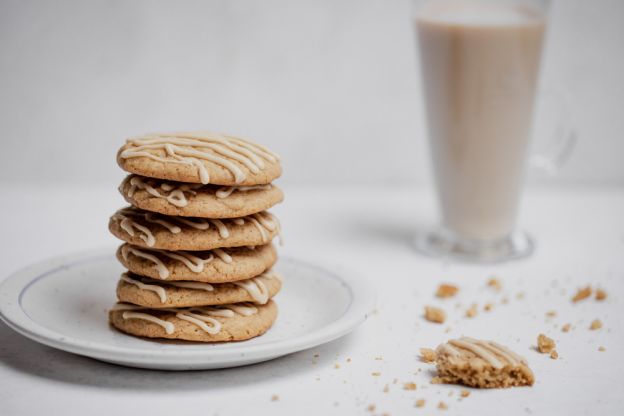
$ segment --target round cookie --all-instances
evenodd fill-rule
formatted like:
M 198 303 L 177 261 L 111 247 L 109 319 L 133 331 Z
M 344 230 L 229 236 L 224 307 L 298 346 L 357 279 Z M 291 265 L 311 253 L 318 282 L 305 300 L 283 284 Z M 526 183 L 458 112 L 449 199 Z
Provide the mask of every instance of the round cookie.
M 112 326 L 125 333 L 136 336 L 152 338 L 162 338 L 206 342 L 242 341 L 261 335 L 269 329 L 277 317 L 277 307 L 273 300 L 264 305 L 252 305 L 245 304 L 225 305 L 217 307 L 162 309 L 149 309 L 127 304 L 117 304 L 109 313 L 109 321 Z
M 181 250 L 197 251 L 228 247 L 253 246 L 268 244 L 279 232 L 279 223 L 269 212 L 263 212 L 243 217 L 221 220 L 190 217 L 182 217 L 166 216 L 141 210 L 134 207 L 127 207 L 118 211 L 110 218 L 109 229 L 113 235 L 124 241 L 136 246 L 176 251 Z
M 283 200 L 283 193 L 278 187 L 270 184 L 250 186 L 219 186 L 173 182 L 133 175 L 128 175 L 118 188 L 120 192 L 128 203 L 142 209 L 167 215 L 212 218 L 234 218 L 252 214 L 266 210 Z
M 209 132 L 181 132 L 179 133 L 156 133 L 128 139 L 118 152 L 117 159 L 119 166 L 125 171 L 143 176 L 183 182 L 233 186 L 238 185 L 257 185 L 268 184 L 281 175 L 281 168 L 278 156 L 263 146 L 232 136 Z
M 273 266 L 277 259 L 275 247 L 271 244 L 253 247 L 241 247 L 221 249 L 215 249 L 208 251 L 189 252 L 183 251 L 171 252 L 163 250 L 142 248 L 125 243 L 117 249 L 117 259 L 130 271 L 138 275 L 160 280 L 173 281 L 192 281 L 210 283 L 222 283 L 247 279 L 259 275 Z
M 211 305 L 218 305 L 245 302 L 250 302 L 256 304 L 265 304 L 278 293 L 281 288 L 281 278 L 273 272 L 268 272 L 261 275 L 248 279 L 230 283 L 212 284 L 197 282 L 166 282 L 147 278 L 127 273 L 122 274 L 117 286 L 117 296 L 119 301 L 152 308 L 189 307 Z

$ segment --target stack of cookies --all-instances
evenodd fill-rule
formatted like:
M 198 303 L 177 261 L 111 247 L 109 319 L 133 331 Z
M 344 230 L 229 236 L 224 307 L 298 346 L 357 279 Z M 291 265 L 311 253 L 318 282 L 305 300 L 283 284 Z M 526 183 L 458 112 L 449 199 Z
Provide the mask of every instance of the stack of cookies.
M 264 147 L 239 138 L 216 133 L 194 132 L 169 134 L 152 134 L 129 139 L 117 154 L 118 165 L 129 173 L 118 189 L 131 206 L 119 210 L 110 218 L 109 230 L 124 242 L 117 251 L 117 257 L 128 271 L 122 274 L 117 287 L 118 302 L 109 313 L 110 323 L 122 332 L 136 336 L 209 342 L 246 340 L 262 334 L 270 328 L 277 316 L 277 305 L 271 300 L 281 288 L 282 280 L 271 268 L 278 258 L 272 240 L 280 231 L 279 222 L 267 209 L 283 200 L 281 189 L 270 183 L 281 175 L 279 157 Z

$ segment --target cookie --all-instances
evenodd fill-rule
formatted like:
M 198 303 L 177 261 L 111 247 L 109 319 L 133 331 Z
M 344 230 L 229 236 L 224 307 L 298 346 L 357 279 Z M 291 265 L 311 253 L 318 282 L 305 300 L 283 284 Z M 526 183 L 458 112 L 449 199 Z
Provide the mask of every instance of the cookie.
M 279 156 L 262 146 L 237 137 L 208 132 L 182 132 L 178 133 L 156 133 L 128 139 L 118 152 L 116 161 L 123 170 L 143 176 L 181 182 L 224 185 L 228 186 L 241 185 L 250 186 L 268 184 L 281 175 Z
M 188 307 L 248 302 L 259 304 L 265 304 L 278 293 L 281 288 L 281 278 L 276 272 L 266 272 L 258 276 L 248 279 L 228 283 L 212 284 L 200 282 L 178 281 L 171 282 L 151 279 L 128 273 L 124 273 L 118 283 L 117 290 L 118 301 L 150 308 Z
M 221 186 L 173 182 L 133 175 L 128 175 L 118 189 L 128 203 L 141 209 L 167 215 L 212 218 L 232 218 L 244 216 L 260 212 L 270 208 L 283 200 L 283 192 L 276 186 L 271 184 L 248 186 Z
M 117 248 L 117 258 L 127 269 L 136 274 L 159 280 L 178 281 L 194 281 L 210 283 L 221 283 L 251 278 L 260 274 L 272 267 L 277 259 L 275 247 L 271 244 L 253 247 L 242 247 L 218 249 L 203 251 L 170 251 L 133 246 L 126 243 Z
M 436 351 L 436 361 L 438 376 L 434 381 L 441 383 L 460 384 L 480 388 L 503 388 L 515 386 L 531 386 L 534 382 L 534 376 L 526 360 L 506 347 L 491 341 L 485 341 L 464 337 L 459 339 L 451 340 L 439 346 Z
M 112 326 L 125 333 L 136 336 L 152 338 L 162 338 L 206 342 L 243 341 L 261 335 L 269 329 L 277 317 L 277 307 L 273 300 L 264 305 L 234 304 L 208 307 L 160 309 L 150 309 L 128 304 L 117 303 L 109 313 L 109 321 Z
M 249 246 L 255 246 L 267 244 L 279 233 L 279 223 L 269 212 L 263 212 L 243 217 L 222 220 L 191 217 L 184 217 L 166 216 L 141 210 L 134 207 L 127 207 L 118 211 L 110 218 L 109 229 L 114 236 L 135 246 L 168 250 L 186 250 L 193 251 L 210 250 L 215 248 Z

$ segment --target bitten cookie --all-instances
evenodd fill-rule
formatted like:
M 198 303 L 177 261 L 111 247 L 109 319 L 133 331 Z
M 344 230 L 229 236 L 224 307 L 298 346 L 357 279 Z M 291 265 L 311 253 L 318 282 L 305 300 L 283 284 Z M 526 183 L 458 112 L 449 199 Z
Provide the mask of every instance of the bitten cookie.
M 253 247 L 240 247 L 189 252 L 185 251 L 170 251 L 144 248 L 130 245 L 126 243 L 119 247 L 117 251 L 117 258 L 127 269 L 136 274 L 160 280 L 175 281 L 194 281 L 210 283 L 221 283 L 251 278 L 260 274 L 272 267 L 278 258 L 273 244 Z
M 163 338 L 207 342 L 242 341 L 261 335 L 269 329 L 277 317 L 277 307 L 273 300 L 264 305 L 235 304 L 207 307 L 190 308 L 150 309 L 123 303 L 116 304 L 109 313 L 109 320 L 112 326 L 125 333 L 136 336 L 152 338 Z
M 141 210 L 133 207 L 128 207 L 118 211 L 110 218 L 109 229 L 113 235 L 124 241 L 136 246 L 169 250 L 185 250 L 196 251 L 227 247 L 254 246 L 268 244 L 279 232 L 279 223 L 269 212 L 262 212 L 248 216 L 224 220 L 188 217 L 166 216 Z
M 283 200 L 283 192 L 276 186 L 271 184 L 248 186 L 220 186 L 184 183 L 148 178 L 136 175 L 128 175 L 118 188 L 120 192 L 128 203 L 141 209 L 167 215 L 212 218 L 232 218 L 244 216 L 260 212 L 270 208 Z
M 249 302 L 257 304 L 265 304 L 278 293 L 281 287 L 281 277 L 274 272 L 267 272 L 252 278 L 229 283 L 213 284 L 183 281 L 173 282 L 164 282 L 128 273 L 124 273 L 118 283 L 117 290 L 117 296 L 119 301 L 152 308 L 188 307 Z
M 125 171 L 143 176 L 183 182 L 233 186 L 238 185 L 260 185 L 269 183 L 281 175 L 281 167 L 279 163 L 279 156 L 262 146 L 237 137 L 212 132 L 182 132 L 178 133 L 156 133 L 128 139 L 118 152 L 117 159 L 119 166 Z
M 463 338 L 451 340 L 439 346 L 436 351 L 436 361 L 438 376 L 434 382 L 443 383 L 462 384 L 473 387 L 484 388 L 494 388 L 518 386 L 531 386 L 534 382 L 534 376 L 526 360 L 506 347 L 491 341 L 477 340 L 472 338 L 464 337 Z

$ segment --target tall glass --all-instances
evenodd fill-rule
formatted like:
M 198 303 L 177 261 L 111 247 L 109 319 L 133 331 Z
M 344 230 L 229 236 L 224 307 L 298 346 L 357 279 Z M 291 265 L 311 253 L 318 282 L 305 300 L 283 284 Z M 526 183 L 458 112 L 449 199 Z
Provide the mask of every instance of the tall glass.
M 516 229 L 518 206 L 523 185 L 543 39 L 547 23 L 549 1 L 527 0 L 414 0 L 414 22 L 421 65 L 425 109 L 441 222 L 440 228 L 417 236 L 417 246 L 426 253 L 480 262 L 494 262 L 525 256 L 532 252 L 533 245 L 529 237 Z

